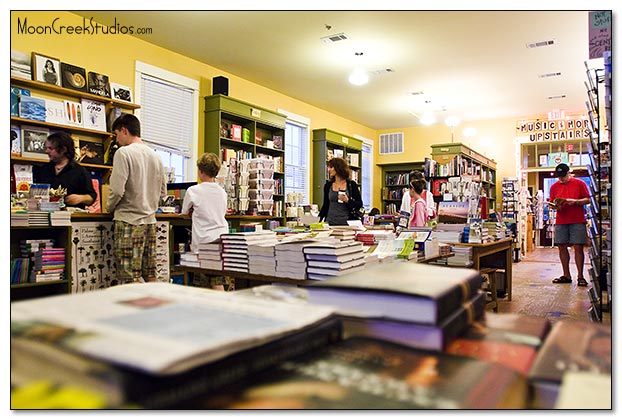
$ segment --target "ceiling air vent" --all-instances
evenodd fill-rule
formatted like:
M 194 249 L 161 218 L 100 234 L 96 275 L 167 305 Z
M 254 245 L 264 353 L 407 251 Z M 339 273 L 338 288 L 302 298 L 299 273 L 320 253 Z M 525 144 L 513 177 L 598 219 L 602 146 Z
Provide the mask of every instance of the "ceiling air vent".
M 403 153 L 404 149 L 404 135 L 402 131 L 397 133 L 393 133 L 381 134 L 379 138 L 380 147 L 379 154 L 383 155 L 386 154 L 399 154 Z
M 531 43 L 526 44 L 527 49 L 542 47 L 554 45 L 556 43 L 555 39 L 551 39 L 553 40 L 548 40 Z
M 371 71 L 370 73 L 374 75 L 378 75 L 383 74 L 395 72 L 396 71 L 390 68 L 382 68 L 384 69 L 379 69 Z
M 344 33 L 341 33 L 337 34 L 324 37 L 320 39 L 325 43 L 332 43 L 348 39 L 348 38 Z
M 560 94 L 562 95 L 557 95 L 549 96 L 546 98 L 550 100 L 555 99 L 561 99 L 566 98 L 566 95 L 564 94 Z
M 547 73 L 538 75 L 539 78 L 547 78 L 561 76 L 561 72 L 553 72 L 551 73 Z

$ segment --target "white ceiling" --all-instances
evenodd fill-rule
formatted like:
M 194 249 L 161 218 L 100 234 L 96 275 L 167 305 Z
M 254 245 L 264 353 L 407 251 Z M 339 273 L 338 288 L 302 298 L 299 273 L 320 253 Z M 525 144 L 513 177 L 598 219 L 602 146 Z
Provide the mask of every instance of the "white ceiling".
M 374 129 L 398 128 L 418 125 L 417 118 L 408 111 L 420 113 L 429 108 L 436 111 L 441 123 L 446 116 L 455 115 L 464 121 L 531 116 L 554 110 L 585 111 L 585 61 L 588 57 L 588 11 L 405 11 L 97 11 L 77 12 L 108 25 L 116 19 L 126 25 L 153 28 L 153 33 L 140 37 L 146 41 L 174 51 L 341 116 Z M 346 78 L 357 63 L 371 71 L 389 69 L 393 71 L 372 76 L 367 85 L 357 87 L 349 84 Z M 320 38 L 344 32 L 348 39 L 328 44 Z M 528 49 L 526 44 L 554 39 L 554 45 Z M 539 78 L 544 73 L 562 73 L 557 77 Z M 547 99 L 558 95 L 566 95 L 560 99 Z M 362 57 L 355 56 L 355 52 L 364 52 Z

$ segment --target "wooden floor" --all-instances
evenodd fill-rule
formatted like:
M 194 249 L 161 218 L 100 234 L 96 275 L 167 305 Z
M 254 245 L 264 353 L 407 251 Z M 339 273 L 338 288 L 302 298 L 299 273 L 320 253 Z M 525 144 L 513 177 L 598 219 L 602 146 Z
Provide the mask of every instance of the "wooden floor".
M 578 287 L 576 281 L 577 274 L 573 255 L 570 261 L 573 284 L 553 284 L 552 280 L 562 274 L 557 248 L 536 248 L 534 252 L 522 257 L 520 262 L 513 264 L 513 278 L 512 301 L 508 303 L 507 299 L 499 299 L 499 312 L 512 312 L 545 317 L 552 322 L 563 319 L 589 320 L 588 313 L 590 302 L 587 291 L 591 284 L 590 282 L 587 287 Z M 610 313 L 603 311 L 603 323 L 611 325 Z M 589 267 L 589 259 L 586 255 L 587 264 L 583 274 L 589 282 L 589 277 L 587 271 Z

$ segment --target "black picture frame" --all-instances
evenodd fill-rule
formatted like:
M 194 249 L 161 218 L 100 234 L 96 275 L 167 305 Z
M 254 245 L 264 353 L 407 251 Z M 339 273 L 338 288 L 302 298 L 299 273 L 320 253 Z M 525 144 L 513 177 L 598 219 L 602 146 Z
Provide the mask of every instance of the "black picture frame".
M 83 92 L 87 92 L 87 80 L 86 71 L 84 68 L 67 63 L 62 62 L 61 65 L 61 76 L 62 86 L 70 89 Z
M 59 59 L 35 52 L 32 52 L 31 64 L 32 68 L 32 74 L 33 80 L 51 84 L 61 86 L 60 67 L 61 63 Z

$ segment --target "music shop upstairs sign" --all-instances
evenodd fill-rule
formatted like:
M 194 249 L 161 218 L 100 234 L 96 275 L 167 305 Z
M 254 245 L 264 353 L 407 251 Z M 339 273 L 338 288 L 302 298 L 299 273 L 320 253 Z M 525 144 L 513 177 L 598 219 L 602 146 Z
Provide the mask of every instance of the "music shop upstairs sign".
M 519 121 L 517 125 L 517 130 L 519 137 L 528 138 L 530 142 L 547 141 L 559 141 L 576 140 L 589 138 L 590 132 L 589 123 L 587 119 L 579 118 L 574 119 L 554 120 L 545 120 Z

